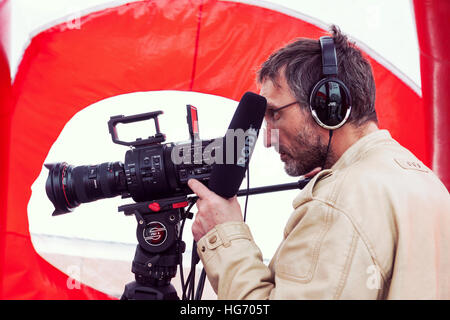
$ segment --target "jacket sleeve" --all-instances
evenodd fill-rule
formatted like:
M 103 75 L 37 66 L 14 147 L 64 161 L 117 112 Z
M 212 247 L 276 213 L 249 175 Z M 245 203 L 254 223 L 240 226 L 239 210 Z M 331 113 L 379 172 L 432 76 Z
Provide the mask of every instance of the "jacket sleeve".
M 230 222 L 216 226 L 198 242 L 197 250 L 202 261 L 209 280 L 219 299 L 375 299 L 381 297 L 383 280 L 380 274 L 376 272 L 378 268 L 360 234 L 345 214 L 326 204 L 314 202 L 303 206 L 295 212 L 286 226 L 284 238 L 269 266 L 263 264 L 261 252 L 254 241 L 247 225 L 240 222 Z

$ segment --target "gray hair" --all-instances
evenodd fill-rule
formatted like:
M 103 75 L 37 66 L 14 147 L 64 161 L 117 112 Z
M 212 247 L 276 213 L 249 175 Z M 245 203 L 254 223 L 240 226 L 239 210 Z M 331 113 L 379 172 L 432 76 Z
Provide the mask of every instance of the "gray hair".
M 284 74 L 291 91 L 301 106 L 309 109 L 309 96 L 313 86 L 322 78 L 322 65 L 320 44 L 318 40 L 304 38 L 300 38 L 273 53 L 262 65 L 258 73 L 258 81 L 261 83 L 270 79 L 275 85 L 279 85 L 277 80 L 280 74 L 284 69 Z M 361 52 L 354 44 L 349 42 L 346 36 L 342 34 L 338 27 L 334 25 L 330 29 L 335 44 L 338 63 L 338 78 L 346 84 L 352 97 L 352 112 L 347 122 L 359 126 L 369 121 L 378 122 L 375 107 L 375 98 L 376 90 L 371 65 L 363 56 Z

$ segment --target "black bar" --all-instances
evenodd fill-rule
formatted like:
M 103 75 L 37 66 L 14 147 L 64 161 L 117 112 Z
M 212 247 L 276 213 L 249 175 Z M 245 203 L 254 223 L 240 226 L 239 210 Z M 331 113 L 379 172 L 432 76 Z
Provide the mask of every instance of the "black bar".
M 237 194 L 238 198 L 240 196 L 252 195 L 266 193 L 283 191 L 297 189 L 303 189 L 307 184 L 310 180 L 311 179 L 302 179 L 297 182 L 277 185 L 259 187 L 247 189 L 239 190 Z
M 308 179 L 302 179 L 296 182 L 292 183 L 283 184 L 268 186 L 259 187 L 239 190 L 237 194 L 238 197 L 242 196 L 251 195 L 261 194 L 266 193 L 284 191 L 298 189 L 302 189 L 308 184 L 311 179 L 307 178 Z M 198 199 L 197 195 L 189 198 L 189 200 L 194 200 Z

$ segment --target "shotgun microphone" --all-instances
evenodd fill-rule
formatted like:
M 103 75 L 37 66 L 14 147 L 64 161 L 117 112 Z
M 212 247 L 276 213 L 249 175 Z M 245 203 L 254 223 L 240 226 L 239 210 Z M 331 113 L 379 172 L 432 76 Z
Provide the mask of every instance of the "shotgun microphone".
M 213 165 L 208 185 L 209 189 L 221 196 L 225 198 L 230 198 L 237 194 L 240 186 L 245 175 L 245 172 L 249 164 L 250 158 L 256 144 L 256 142 L 265 114 L 267 102 L 265 98 L 257 94 L 250 92 L 246 92 L 241 99 L 231 121 L 226 134 L 222 141 L 223 159 L 222 163 L 217 163 Z

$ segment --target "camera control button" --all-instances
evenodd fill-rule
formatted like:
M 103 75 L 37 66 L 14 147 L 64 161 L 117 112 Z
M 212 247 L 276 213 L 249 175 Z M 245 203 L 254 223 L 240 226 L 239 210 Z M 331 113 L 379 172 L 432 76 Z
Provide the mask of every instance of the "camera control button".
M 183 169 L 179 171 L 180 177 L 182 179 L 186 179 L 187 177 L 187 171 L 184 169 Z
M 155 212 L 159 212 L 161 208 L 159 203 L 155 202 L 148 205 L 149 209 Z

